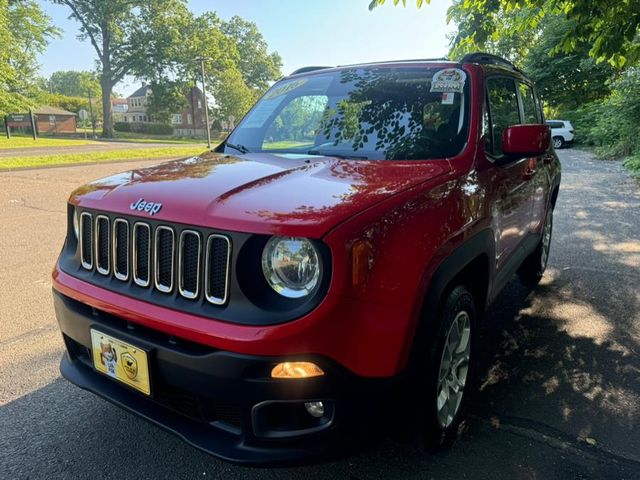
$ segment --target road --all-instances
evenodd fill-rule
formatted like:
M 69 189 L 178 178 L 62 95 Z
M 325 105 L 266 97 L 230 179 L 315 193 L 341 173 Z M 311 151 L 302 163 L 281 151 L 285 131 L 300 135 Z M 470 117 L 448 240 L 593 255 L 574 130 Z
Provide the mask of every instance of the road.
M 266 470 L 232 466 L 193 449 L 172 436 L 65 382 L 57 372 L 62 345 L 53 314 L 49 275 L 64 236 L 65 201 L 69 192 L 82 182 L 141 164 L 115 164 L 0 173 L 0 286 L 0 478 L 170 478 L 343 479 L 394 478 L 459 479 L 464 478 L 527 479 L 640 478 L 640 212 L 640 187 L 617 162 L 595 161 L 591 155 L 574 149 L 559 151 L 563 166 L 563 182 L 557 206 L 550 267 L 540 286 L 532 293 L 514 279 L 491 307 L 484 330 L 477 392 L 471 400 L 470 413 L 463 435 L 450 451 L 432 455 L 418 453 L 402 437 L 386 436 L 350 458 L 315 466 Z

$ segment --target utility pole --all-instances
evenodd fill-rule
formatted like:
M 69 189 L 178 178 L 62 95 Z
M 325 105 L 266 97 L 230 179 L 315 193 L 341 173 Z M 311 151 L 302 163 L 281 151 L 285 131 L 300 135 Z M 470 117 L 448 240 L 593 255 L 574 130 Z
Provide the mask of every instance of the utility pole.
M 94 140 L 96 138 L 95 127 L 95 120 L 94 118 L 92 105 L 91 92 L 89 88 L 88 93 L 89 107 L 90 111 L 90 115 L 92 127 L 93 136 Z
M 211 136 L 209 126 L 209 122 L 208 107 L 206 93 L 205 73 L 204 64 L 207 58 L 203 57 L 199 57 L 198 60 L 200 60 L 201 64 L 202 87 L 203 93 L 203 101 L 204 105 L 203 106 L 205 110 L 205 120 L 206 124 L 205 127 L 207 135 L 207 144 L 209 149 L 211 149 Z

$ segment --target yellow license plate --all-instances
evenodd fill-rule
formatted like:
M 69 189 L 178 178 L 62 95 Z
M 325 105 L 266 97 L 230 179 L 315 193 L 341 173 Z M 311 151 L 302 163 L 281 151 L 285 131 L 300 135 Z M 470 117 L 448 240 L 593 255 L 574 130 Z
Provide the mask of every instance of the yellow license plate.
M 150 384 L 147 354 L 144 350 L 98 331 L 91 329 L 93 363 L 96 370 L 121 382 L 145 394 L 150 396 Z

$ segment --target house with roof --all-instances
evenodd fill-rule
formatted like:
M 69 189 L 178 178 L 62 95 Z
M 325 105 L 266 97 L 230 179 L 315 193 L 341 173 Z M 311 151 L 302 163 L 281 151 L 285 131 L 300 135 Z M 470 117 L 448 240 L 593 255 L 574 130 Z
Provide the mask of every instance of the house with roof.
M 197 135 L 205 133 L 205 114 L 202 90 L 195 86 L 189 89 L 185 92 L 186 106 L 182 111 L 170 113 L 170 122 L 174 129 L 174 132 L 179 135 Z M 147 112 L 150 98 L 152 94 L 152 90 L 150 85 L 145 84 L 139 88 L 126 99 L 128 107 L 127 112 L 122 115 L 125 122 L 136 123 L 155 123 L 155 117 Z
M 37 133 L 42 134 L 71 133 L 75 133 L 77 124 L 76 120 L 77 114 L 57 107 L 47 106 L 43 106 L 32 110 Z M 31 120 L 28 112 L 23 114 L 15 114 L 9 115 L 7 124 L 12 130 L 23 131 L 27 131 L 31 129 Z

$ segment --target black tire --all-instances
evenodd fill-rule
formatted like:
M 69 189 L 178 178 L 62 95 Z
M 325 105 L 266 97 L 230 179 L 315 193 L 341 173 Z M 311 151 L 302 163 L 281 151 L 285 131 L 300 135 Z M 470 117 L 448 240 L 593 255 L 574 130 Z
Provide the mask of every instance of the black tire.
M 542 230 L 542 235 L 539 243 L 535 250 L 527 257 L 519 269 L 518 273 L 521 280 L 527 287 L 534 288 L 540 282 L 547 267 L 553 227 L 553 209 L 549 208 L 547 212 Z
M 559 136 L 554 136 L 553 139 L 554 148 L 556 149 L 560 149 L 564 147 L 565 143 L 564 138 Z
M 413 432 L 416 445 L 420 450 L 433 451 L 450 446 L 455 439 L 464 416 L 464 410 L 473 376 L 473 354 L 475 347 L 476 315 L 474 298 L 464 286 L 456 286 L 446 296 L 441 304 L 435 325 L 433 324 L 434 333 L 425 337 L 429 339 L 420 354 L 416 356 L 416 366 L 413 381 L 413 388 L 411 394 L 415 400 L 413 412 Z M 462 331 L 456 325 L 460 326 L 465 316 L 468 328 L 460 338 L 466 335 L 468 347 L 468 359 L 450 371 L 456 370 L 455 378 L 447 376 L 444 380 L 440 370 L 447 370 L 445 345 L 450 346 L 451 333 Z M 454 398 L 452 405 L 457 404 L 456 409 L 445 416 L 443 408 L 438 408 L 445 398 Z M 459 400 L 452 383 L 459 387 L 462 383 Z M 458 355 L 462 355 L 462 341 L 459 349 L 454 350 Z M 464 368 L 466 373 L 462 374 Z

